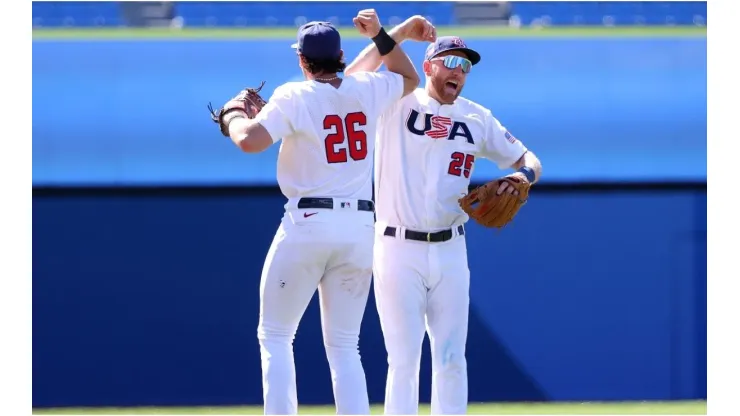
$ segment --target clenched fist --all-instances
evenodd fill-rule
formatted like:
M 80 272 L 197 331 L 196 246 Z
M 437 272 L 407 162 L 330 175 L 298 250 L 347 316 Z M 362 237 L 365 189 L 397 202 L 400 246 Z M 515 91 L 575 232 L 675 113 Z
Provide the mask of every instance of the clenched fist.
M 427 19 L 420 15 L 416 15 L 409 18 L 400 25 L 399 32 L 404 39 L 419 41 L 425 41 L 434 42 L 437 36 L 435 27 Z
M 372 39 L 380 33 L 381 25 L 377 14 L 374 9 L 366 9 L 360 11 L 357 16 L 352 20 L 355 26 L 362 35 Z

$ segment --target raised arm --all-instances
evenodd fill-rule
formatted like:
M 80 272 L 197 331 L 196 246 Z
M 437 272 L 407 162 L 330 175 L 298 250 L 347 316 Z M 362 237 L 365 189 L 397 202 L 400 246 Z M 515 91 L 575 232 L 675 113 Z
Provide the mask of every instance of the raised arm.
M 398 44 L 400 44 L 407 40 L 426 41 L 433 42 L 436 38 L 436 28 L 427 20 L 423 16 L 417 15 L 410 18 L 388 31 L 388 35 Z M 355 72 L 365 71 L 372 72 L 377 71 L 383 63 L 382 58 L 375 43 L 373 42 L 365 48 L 360 53 L 347 67 L 344 72 L 349 75 Z
M 420 82 L 418 73 L 409 57 L 402 49 L 398 40 L 384 30 L 374 9 L 367 9 L 359 12 L 357 17 L 352 20 L 360 33 L 372 39 L 373 43 L 372 50 L 367 54 L 366 63 L 361 66 L 369 69 L 361 69 L 359 65 L 355 65 L 355 69 L 351 71 L 345 70 L 347 74 L 360 71 L 374 71 L 378 69 L 381 63 L 386 65 L 387 69 L 402 76 L 404 80 L 404 89 L 403 96 L 407 95 L 416 89 Z M 402 39 L 402 28 L 396 31 L 396 38 Z

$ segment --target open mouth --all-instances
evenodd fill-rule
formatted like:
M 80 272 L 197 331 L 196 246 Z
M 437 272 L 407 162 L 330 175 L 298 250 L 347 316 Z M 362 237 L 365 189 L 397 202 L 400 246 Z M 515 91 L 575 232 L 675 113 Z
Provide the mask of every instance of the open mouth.
M 447 81 L 445 84 L 445 90 L 449 93 L 453 93 L 453 94 L 457 92 L 459 85 L 457 81 Z

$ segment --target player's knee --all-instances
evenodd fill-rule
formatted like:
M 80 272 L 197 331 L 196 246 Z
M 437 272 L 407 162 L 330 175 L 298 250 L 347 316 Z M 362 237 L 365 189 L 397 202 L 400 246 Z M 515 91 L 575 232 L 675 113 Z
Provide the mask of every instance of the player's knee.
M 326 331 L 324 334 L 324 345 L 327 350 L 331 349 L 334 350 L 357 350 L 359 342 L 359 334 L 355 333 L 344 333 L 336 331 Z
M 464 351 L 452 351 L 448 350 L 443 353 L 433 357 L 433 365 L 435 368 L 435 372 L 454 373 L 466 371 L 467 365 Z
M 326 353 L 330 366 L 334 367 L 343 363 L 342 362 L 359 360 L 359 353 L 358 336 L 326 336 L 324 342 Z
M 411 362 L 396 362 L 392 364 L 389 364 L 389 374 L 393 374 L 393 378 L 402 379 L 413 379 L 417 377 L 420 371 L 420 367 L 417 363 Z
M 295 330 L 278 325 L 272 325 L 268 324 L 260 323 L 257 329 L 257 335 L 259 340 L 264 340 L 268 339 L 273 340 L 283 340 L 287 339 L 291 343 L 294 337 Z
M 393 371 L 398 374 L 404 374 L 416 376 L 419 370 L 420 364 L 421 351 L 407 348 L 403 349 L 394 349 L 394 352 L 388 351 L 388 358 L 389 370 Z
M 263 327 L 259 327 L 257 332 L 257 336 L 261 349 L 266 350 L 276 350 L 282 348 L 292 348 L 292 343 L 295 335 L 289 331 L 284 331 L 267 329 Z

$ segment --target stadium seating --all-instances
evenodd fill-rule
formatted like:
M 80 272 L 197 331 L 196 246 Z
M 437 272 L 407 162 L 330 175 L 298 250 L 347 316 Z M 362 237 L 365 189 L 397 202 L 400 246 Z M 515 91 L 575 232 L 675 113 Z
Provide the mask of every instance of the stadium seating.
M 539 23 L 549 25 L 687 25 L 706 25 L 706 2 L 560 2 L 556 2 L 536 1 L 538 2 L 517 2 L 513 4 L 514 13 L 524 25 L 535 24 Z
M 338 3 L 308 2 L 282 2 L 264 3 L 260 2 L 236 3 L 185 2 L 177 4 L 176 13 L 184 19 L 185 25 L 192 26 L 295 26 L 311 20 L 327 20 L 339 25 L 350 25 L 358 10 L 358 3 L 346 2 Z M 438 24 L 445 25 L 454 23 L 453 3 L 443 2 L 414 3 L 406 2 L 371 2 L 362 4 L 362 7 L 375 8 L 383 20 L 383 24 L 392 24 L 414 14 L 427 15 Z
M 526 25 L 706 25 L 706 2 L 554 2 L 538 1 L 534 2 L 511 2 L 513 21 Z M 343 25 L 349 25 L 359 6 L 356 2 L 282 2 L 175 2 L 175 16 L 180 17 L 185 26 L 200 27 L 279 26 L 295 26 L 310 20 L 328 20 Z M 118 26 L 126 24 L 119 2 L 33 2 L 33 27 L 77 27 Z M 426 15 L 438 26 L 459 24 L 456 14 L 457 5 L 453 2 L 366 2 L 361 7 L 376 8 L 385 24 L 392 25 L 404 18 L 416 14 Z
M 124 23 L 121 17 L 119 3 L 117 2 L 32 2 L 33 27 L 84 27 L 107 26 L 118 26 Z

